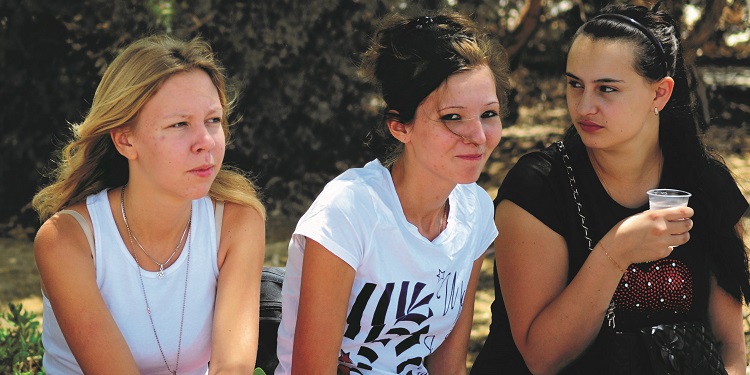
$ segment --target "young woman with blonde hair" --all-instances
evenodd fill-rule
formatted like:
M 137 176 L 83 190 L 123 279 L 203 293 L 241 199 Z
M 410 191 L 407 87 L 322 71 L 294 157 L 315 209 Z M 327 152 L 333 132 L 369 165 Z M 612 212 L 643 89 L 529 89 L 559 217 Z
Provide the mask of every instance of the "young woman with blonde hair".
M 52 184 L 37 193 L 32 204 L 44 222 L 35 239 L 35 258 L 41 275 L 44 307 L 44 365 L 48 373 L 138 373 L 147 374 L 178 373 L 201 374 L 210 373 L 251 373 L 257 348 L 259 288 L 265 241 L 265 211 L 252 184 L 241 172 L 221 166 L 229 131 L 228 115 L 233 101 L 228 99 L 223 71 L 207 43 L 197 39 L 186 42 L 163 36 L 152 36 L 132 43 L 108 67 L 96 91 L 90 111 L 82 123 L 73 126 L 73 140 L 64 147 Z

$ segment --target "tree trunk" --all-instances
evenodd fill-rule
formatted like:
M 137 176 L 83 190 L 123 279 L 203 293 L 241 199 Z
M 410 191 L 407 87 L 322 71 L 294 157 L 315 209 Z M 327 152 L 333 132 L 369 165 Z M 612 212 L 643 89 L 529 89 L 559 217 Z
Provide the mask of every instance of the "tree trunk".
M 710 110 L 708 102 L 707 88 L 698 69 L 694 63 L 697 56 L 697 50 L 704 45 L 715 31 L 727 2 L 726 0 L 706 0 L 705 6 L 700 19 L 695 24 L 689 35 L 685 38 L 682 44 L 683 50 L 683 55 L 688 82 L 691 89 L 691 97 L 696 105 L 697 116 L 703 120 L 703 130 L 710 125 Z
M 541 14 L 543 10 L 542 0 L 527 0 L 520 12 L 519 21 L 518 26 L 514 29 L 510 35 L 511 44 L 506 47 L 510 60 L 512 69 L 517 65 L 520 57 L 520 53 L 524 50 L 527 44 L 538 28 Z
M 707 0 L 700 19 L 695 24 L 692 30 L 683 43 L 684 57 L 686 64 L 693 64 L 697 55 L 697 50 L 703 46 L 714 32 L 722 15 L 723 11 L 727 4 L 727 0 Z

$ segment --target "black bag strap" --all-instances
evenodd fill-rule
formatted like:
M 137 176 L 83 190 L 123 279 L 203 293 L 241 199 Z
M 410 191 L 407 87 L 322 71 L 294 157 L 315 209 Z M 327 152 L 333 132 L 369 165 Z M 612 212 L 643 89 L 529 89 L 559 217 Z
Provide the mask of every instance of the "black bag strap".
M 570 158 L 562 141 L 557 141 L 556 146 L 562 157 L 563 164 L 565 167 L 573 197 L 577 210 L 578 216 L 580 217 L 584 238 L 587 240 L 589 252 L 593 251 L 592 240 L 589 236 L 589 230 L 585 223 L 586 219 L 582 211 L 582 205 L 579 198 L 580 194 L 577 188 L 577 182 L 576 182 L 572 167 L 570 164 Z M 615 308 L 614 297 L 610 302 L 609 306 L 605 315 L 605 319 L 608 321 L 608 325 L 614 329 L 615 329 Z

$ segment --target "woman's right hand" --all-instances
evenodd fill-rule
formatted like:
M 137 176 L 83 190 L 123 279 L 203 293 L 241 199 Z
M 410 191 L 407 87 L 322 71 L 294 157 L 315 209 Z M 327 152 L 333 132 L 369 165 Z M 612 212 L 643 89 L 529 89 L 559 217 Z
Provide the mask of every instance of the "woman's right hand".
M 678 246 L 688 242 L 693 224 L 691 218 L 695 212 L 689 207 L 674 207 L 657 210 L 648 210 L 624 219 L 616 225 L 604 236 L 600 242 L 605 248 L 608 254 L 620 264 L 627 265 L 634 263 L 639 263 L 653 261 L 666 257 Z

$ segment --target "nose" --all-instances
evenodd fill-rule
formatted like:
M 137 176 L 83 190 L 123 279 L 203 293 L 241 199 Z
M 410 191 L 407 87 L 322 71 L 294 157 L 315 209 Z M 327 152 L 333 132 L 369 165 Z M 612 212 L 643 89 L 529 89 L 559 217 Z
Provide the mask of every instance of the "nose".
M 212 149 L 216 146 L 217 141 L 215 137 L 214 133 L 218 131 L 222 131 L 222 129 L 215 130 L 217 129 L 205 125 L 195 126 L 195 136 L 192 148 L 194 152 L 199 152 Z
M 469 143 L 480 145 L 485 143 L 487 139 L 485 128 L 482 118 L 476 118 L 471 120 L 470 119 L 470 123 L 466 124 L 465 129 L 466 129 L 465 134 L 461 134 L 461 138 L 462 138 L 464 142 Z
M 576 98 L 577 101 L 576 106 L 576 110 L 582 115 L 589 115 L 597 112 L 597 106 L 595 102 L 594 94 L 588 90 L 584 90 L 582 94 Z

